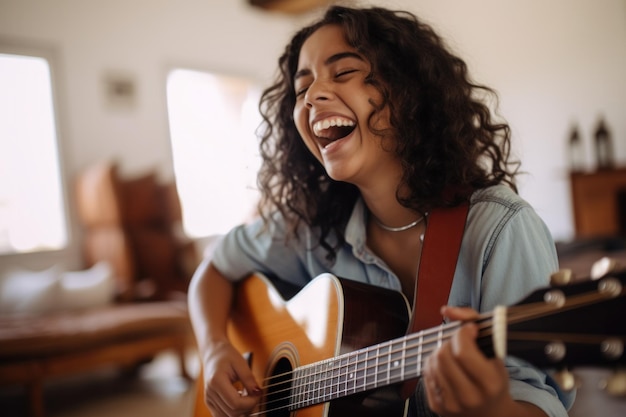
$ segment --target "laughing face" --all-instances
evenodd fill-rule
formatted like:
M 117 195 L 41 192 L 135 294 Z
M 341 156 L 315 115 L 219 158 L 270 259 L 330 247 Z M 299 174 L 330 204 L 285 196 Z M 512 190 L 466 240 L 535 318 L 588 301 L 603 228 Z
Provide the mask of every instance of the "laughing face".
M 370 126 L 376 129 L 388 128 L 387 111 L 374 114 L 374 105 L 381 102 L 380 92 L 365 80 L 371 70 L 371 65 L 365 58 L 346 42 L 342 28 L 336 25 L 327 25 L 316 30 L 304 43 L 299 54 L 298 67 L 294 79 L 296 98 L 294 110 L 294 120 L 299 133 L 308 148 L 325 168 L 329 176 L 335 180 L 350 182 L 360 187 L 365 186 L 373 179 L 397 170 L 398 161 L 394 153 L 382 148 L 382 138 L 371 131 Z

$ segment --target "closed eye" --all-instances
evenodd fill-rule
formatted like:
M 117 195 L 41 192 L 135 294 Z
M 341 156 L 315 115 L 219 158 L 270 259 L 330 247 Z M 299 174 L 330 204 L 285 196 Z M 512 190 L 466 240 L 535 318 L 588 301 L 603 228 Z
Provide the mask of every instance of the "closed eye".
M 360 71 L 357 69 L 347 69 L 345 70 L 341 70 L 335 73 L 335 79 L 339 79 L 350 74 Z M 308 86 L 306 86 L 295 91 L 295 97 L 297 98 L 303 95 L 307 92 L 308 88 Z
M 359 70 L 353 69 L 349 69 L 347 70 L 343 70 L 336 73 L 335 77 L 338 78 L 355 72 Z
M 295 92 L 295 96 L 298 97 L 304 95 L 308 89 L 308 87 L 307 87 L 299 89 Z

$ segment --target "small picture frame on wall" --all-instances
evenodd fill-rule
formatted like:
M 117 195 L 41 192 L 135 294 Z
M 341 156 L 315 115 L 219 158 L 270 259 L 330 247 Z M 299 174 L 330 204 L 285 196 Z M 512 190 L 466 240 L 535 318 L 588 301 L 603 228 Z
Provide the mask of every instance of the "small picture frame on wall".
M 137 104 L 137 89 L 135 77 L 128 73 L 109 71 L 103 77 L 104 101 L 106 107 L 113 110 L 131 110 L 135 108 Z

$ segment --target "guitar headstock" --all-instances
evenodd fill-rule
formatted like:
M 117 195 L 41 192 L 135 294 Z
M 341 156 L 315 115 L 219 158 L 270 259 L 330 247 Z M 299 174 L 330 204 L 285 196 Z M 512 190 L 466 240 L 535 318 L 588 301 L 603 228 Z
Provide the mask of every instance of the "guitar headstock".
M 614 368 L 622 368 L 626 366 L 626 271 L 616 270 L 616 263 L 610 260 L 603 259 L 595 264 L 590 279 L 576 279 L 569 271 L 560 271 L 552 276 L 552 287 L 537 290 L 517 304 L 507 309 L 507 325 L 506 334 L 508 354 L 524 359 L 541 368 L 560 370 L 583 366 Z M 565 373 L 559 376 L 563 388 L 572 388 L 577 384 L 572 374 Z M 621 378 L 612 386 L 626 385 Z

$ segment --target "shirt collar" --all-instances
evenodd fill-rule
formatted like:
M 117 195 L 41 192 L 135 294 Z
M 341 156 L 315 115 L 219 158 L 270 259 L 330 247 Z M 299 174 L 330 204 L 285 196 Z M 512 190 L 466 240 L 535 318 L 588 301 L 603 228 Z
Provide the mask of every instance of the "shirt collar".
M 352 246 L 354 250 L 361 253 L 364 251 L 366 239 L 366 232 L 367 210 L 362 198 L 358 198 L 354 206 L 346 227 L 345 236 L 346 242 Z

